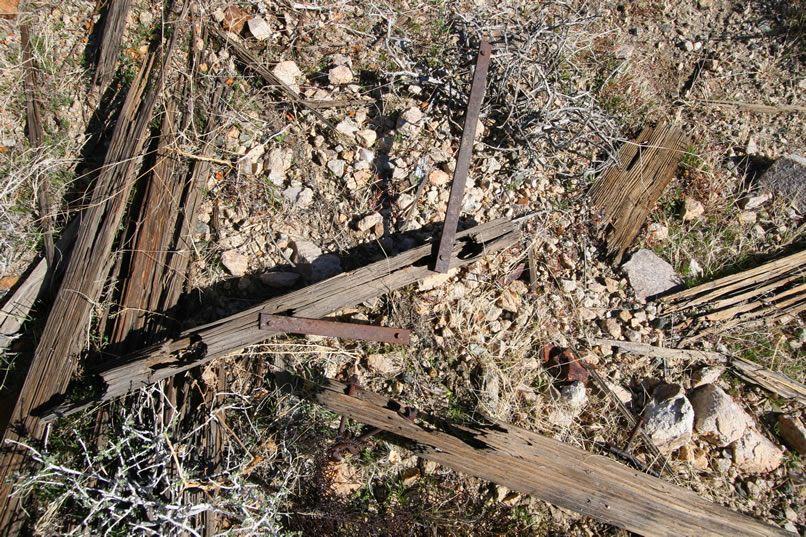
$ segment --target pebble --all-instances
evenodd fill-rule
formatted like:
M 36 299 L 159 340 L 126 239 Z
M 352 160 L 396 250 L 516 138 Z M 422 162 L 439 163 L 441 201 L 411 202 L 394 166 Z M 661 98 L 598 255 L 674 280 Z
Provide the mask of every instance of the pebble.
M 737 219 L 740 225 L 748 225 L 755 224 L 757 219 L 756 213 L 751 211 L 743 211 L 738 214 Z
M 700 471 L 706 470 L 708 466 L 708 460 L 706 451 L 699 447 L 686 445 L 683 445 L 678 452 L 678 458 L 690 464 Z
M 328 77 L 329 82 L 334 85 L 342 85 L 349 84 L 353 79 L 353 74 L 351 69 L 346 65 L 337 65 L 329 70 Z
M 375 158 L 375 153 L 368 149 L 364 148 L 360 148 L 357 153 L 359 162 L 363 162 L 372 163 Z
M 689 221 L 694 220 L 700 217 L 704 214 L 704 207 L 702 203 L 690 197 L 686 197 L 684 201 L 684 205 L 683 210 L 681 216 L 684 221 Z
M 328 162 L 326 167 L 337 177 L 343 177 L 345 172 L 346 162 L 340 159 L 336 159 Z
M 383 216 L 379 213 L 375 212 L 363 218 L 357 223 L 357 227 L 360 232 L 365 232 L 373 228 L 378 224 L 383 222 Z
M 695 414 L 695 420 L 694 424 L 695 430 L 703 436 L 710 443 L 720 447 L 724 447 L 738 440 L 753 422 L 752 418 L 723 390 L 712 384 L 706 384 L 696 389 L 690 398 Z
M 659 223 L 650 223 L 647 229 L 648 237 L 648 241 L 660 242 L 667 239 L 669 235 L 669 232 L 667 227 Z
M 360 130 L 355 133 L 357 139 L 359 143 L 368 148 L 373 146 L 377 138 L 377 134 L 374 130 L 368 129 L 363 129 L 365 130 Z
M 560 397 L 561 401 L 573 409 L 581 409 L 587 403 L 587 396 L 586 389 L 582 381 L 578 380 L 574 380 L 569 384 L 563 387 L 560 392 Z
M 397 125 L 397 129 L 409 134 L 414 134 L 419 131 L 424 115 L 420 108 L 416 107 L 412 107 L 403 112 L 398 119 Z
M 695 371 L 692 375 L 691 380 L 691 388 L 697 388 L 706 384 L 714 384 L 725 371 L 725 367 L 721 366 L 704 366 Z
M 622 336 L 622 328 L 620 324 L 617 319 L 613 318 L 607 318 L 604 322 L 606 331 L 615 339 L 620 339 Z
M 268 171 L 268 177 L 271 182 L 276 185 L 282 185 L 285 180 L 285 175 L 288 169 L 290 169 L 293 159 L 293 152 L 289 150 L 285 150 L 280 148 L 275 148 L 270 151 L 268 156 L 263 163 L 264 171 Z
M 336 130 L 350 137 L 354 136 L 358 133 L 359 127 L 351 119 L 347 118 L 348 119 L 343 120 L 336 125 Z
M 259 41 L 267 40 L 271 34 L 271 29 L 269 25 L 263 17 L 258 16 L 249 19 L 248 26 L 250 33 Z
M 622 268 L 625 271 L 636 296 L 642 302 L 682 286 L 683 281 L 670 264 L 659 257 L 652 251 L 640 248 Z
M 295 89 L 295 91 L 299 92 L 299 88 L 297 85 L 297 78 L 303 74 L 294 61 L 289 60 L 287 61 L 282 61 L 275 66 L 272 71 L 275 76 L 287 85 Z
M 236 250 L 228 250 L 222 253 L 221 261 L 226 270 L 232 275 L 238 277 L 245 275 L 248 268 L 248 261 L 247 257 Z
M 447 184 L 451 182 L 451 176 L 447 173 L 439 169 L 434 169 L 429 175 L 429 184 L 436 186 L 441 186 Z

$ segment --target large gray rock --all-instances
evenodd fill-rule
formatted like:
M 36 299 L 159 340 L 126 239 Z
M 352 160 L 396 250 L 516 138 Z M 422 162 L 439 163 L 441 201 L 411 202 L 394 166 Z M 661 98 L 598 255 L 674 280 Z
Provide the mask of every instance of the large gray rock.
M 776 160 L 772 165 L 762 176 L 758 182 L 762 190 L 768 190 L 788 201 L 801 212 L 806 212 L 806 156 L 795 154 L 790 154 Z
M 750 473 L 763 473 L 771 471 L 777 468 L 781 464 L 783 457 L 783 452 L 769 440 L 752 428 L 747 428 L 741 438 L 732 444 L 733 456 L 735 465 L 742 471 Z
M 664 384 L 655 389 L 652 399 L 647 406 L 645 413 L 646 421 L 643 429 L 661 451 L 671 452 L 687 443 L 691 438 L 694 421 L 694 411 L 681 386 L 677 384 Z
M 659 257 L 648 249 L 640 249 L 622 266 L 638 299 L 643 301 L 654 298 L 683 286 L 683 281 L 670 264 Z
M 694 427 L 707 441 L 717 446 L 724 447 L 738 440 L 753 423 L 752 418 L 725 392 L 713 384 L 707 384 L 696 389 L 691 396 L 690 401 L 695 413 Z

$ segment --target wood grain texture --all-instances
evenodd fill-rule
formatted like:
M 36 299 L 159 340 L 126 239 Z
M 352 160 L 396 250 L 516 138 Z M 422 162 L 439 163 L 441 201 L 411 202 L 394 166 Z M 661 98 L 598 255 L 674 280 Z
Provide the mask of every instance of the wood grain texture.
M 495 422 L 485 426 L 460 426 L 448 424 L 429 416 L 420 416 L 415 423 L 398 414 L 399 403 L 365 390 L 358 390 L 355 396 L 346 396 L 347 386 L 334 380 L 320 386 L 286 373 L 279 373 L 275 382 L 287 391 L 314 401 L 337 413 L 345 415 L 358 422 L 377 427 L 415 442 L 412 448 L 417 455 L 458 471 L 500 484 L 511 489 L 648 537 L 710 537 L 791 536 L 786 531 L 737 513 L 701 498 L 691 491 L 629 468 L 608 458 L 592 454 L 550 438 L 505 423 Z
M 259 313 L 285 314 L 311 318 L 320 318 L 344 308 L 356 305 L 418 281 L 432 274 L 434 244 L 428 244 L 334 277 L 266 302 L 226 318 L 184 332 L 176 338 L 132 354 L 103 368 L 99 374 L 106 385 L 104 393 L 97 399 L 89 402 L 60 406 L 41 418 L 46 422 L 92 406 L 100 402 L 116 398 L 143 386 L 172 376 L 268 339 L 274 334 L 259 327 Z M 458 233 L 451 266 L 465 265 L 511 246 L 521 238 L 516 226 L 506 219 L 501 219 Z
M 625 251 L 643 225 L 649 212 L 672 178 L 685 151 L 686 145 L 685 136 L 677 129 L 666 124 L 653 128 L 645 127 L 636 139 L 623 145 L 618 156 L 618 163 L 608 168 L 603 175 L 590 189 L 591 204 L 601 215 L 599 227 L 607 243 L 607 252 L 619 263 Z
M 175 37 L 167 50 L 150 54 L 133 82 L 118 118 L 103 168 L 96 182 L 90 204 L 82 214 L 77 238 L 61 287 L 56 297 L 4 436 L 4 440 L 24 440 L 27 436 L 40 437 L 45 427 L 32 413 L 63 392 L 69 383 L 79 355 L 83 348 L 90 317 L 111 268 L 110 254 L 134 181 L 137 163 L 164 75 L 163 69 L 152 78 L 151 74 L 159 56 L 165 54 L 165 63 L 169 61 L 176 44 Z M 18 449 L 8 449 L 0 459 L 0 479 L 4 483 L 0 488 L 0 535 L 17 535 L 21 522 L 17 517 L 17 499 L 9 496 L 11 489 L 6 480 L 22 469 L 26 453 Z
M 760 326 L 774 322 L 787 322 L 806 310 L 806 251 L 801 251 L 734 274 L 729 275 L 667 296 L 660 299 L 665 303 L 662 315 L 669 318 L 683 313 L 693 327 L 686 338 L 679 345 L 685 346 L 709 334 L 728 329 L 739 325 L 748 326 Z

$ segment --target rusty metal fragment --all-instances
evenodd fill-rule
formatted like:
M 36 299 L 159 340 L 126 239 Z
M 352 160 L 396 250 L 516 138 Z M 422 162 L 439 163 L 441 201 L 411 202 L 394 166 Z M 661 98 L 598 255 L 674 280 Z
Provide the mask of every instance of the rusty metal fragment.
M 486 85 L 486 79 L 492 51 L 492 46 L 484 39 L 480 44 L 463 130 L 455 170 L 435 267 L 435 271 L 445 273 L 450 269 L 451 254 L 457 229 L 459 214 L 461 209 L 479 115 Z
M 279 332 L 322 336 L 401 344 L 408 345 L 410 341 L 410 330 L 404 329 L 349 323 L 277 315 L 261 313 L 259 320 L 261 329 Z

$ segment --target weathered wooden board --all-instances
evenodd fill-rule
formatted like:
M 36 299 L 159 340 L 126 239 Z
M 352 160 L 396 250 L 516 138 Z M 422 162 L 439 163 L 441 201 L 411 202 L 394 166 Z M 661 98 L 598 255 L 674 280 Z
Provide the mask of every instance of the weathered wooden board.
M 559 506 L 648 537 L 792 536 L 788 532 L 702 499 L 693 492 L 630 468 L 612 460 L 508 424 L 497 422 L 484 426 L 460 426 L 448 424 L 427 416 L 418 416 L 418 422 L 411 422 L 398 413 L 399 403 L 368 391 L 358 390 L 355 396 L 347 396 L 347 385 L 333 381 L 321 386 L 286 373 L 276 374 L 276 383 L 288 391 L 315 401 L 333 411 L 415 442 L 413 449 L 417 455 L 461 472 L 488 480 Z
M 111 82 L 114 75 L 120 51 L 120 46 L 125 30 L 127 19 L 131 5 L 131 0 L 110 0 L 104 17 L 103 28 L 94 82 L 101 86 L 105 86 Z
M 714 352 L 684 349 L 675 349 L 659 347 L 647 344 L 600 338 L 594 338 L 593 342 L 598 345 L 606 345 L 619 348 L 624 351 L 647 356 L 673 360 L 682 360 L 686 362 L 701 361 L 710 363 L 714 362 L 723 363 L 728 359 L 722 354 Z
M 683 313 L 687 315 L 694 327 L 680 345 L 686 345 L 706 335 L 731 328 L 738 325 L 750 326 L 790 320 L 806 310 L 806 250 L 756 266 L 745 271 L 727 276 L 663 297 L 664 306 L 663 315 L 668 316 Z
M 781 374 L 770 370 L 758 364 L 742 358 L 736 357 L 731 360 L 731 365 L 739 376 L 745 380 L 758 385 L 784 398 L 796 400 L 802 404 L 806 404 L 806 385 L 791 379 Z
M 32 413 L 66 390 L 79 355 L 85 344 L 85 334 L 93 308 L 100 295 L 110 268 L 110 252 L 124 211 L 127 204 L 137 165 L 137 156 L 141 151 L 157 96 L 162 86 L 164 69 L 155 78 L 150 75 L 159 56 L 168 63 L 181 32 L 176 32 L 167 52 L 159 51 L 149 55 L 132 84 L 119 116 L 102 171 L 98 177 L 90 204 L 83 213 L 75 245 L 60 289 L 56 297 L 3 439 L 23 440 L 26 436 L 41 437 L 43 425 Z M 12 534 L 19 532 L 18 525 L 9 523 L 16 511 L 17 499 L 10 497 L 11 486 L 6 480 L 20 470 L 27 454 L 19 449 L 7 449 L 0 459 L 0 527 Z
M 183 332 L 178 338 L 150 347 L 111 364 L 99 373 L 107 387 L 100 398 L 87 403 L 62 405 L 41 418 L 46 422 L 91 406 L 99 402 L 116 398 L 140 387 L 172 376 L 267 339 L 274 334 L 259 327 L 259 313 L 285 313 L 307 318 L 319 318 L 347 307 L 355 305 L 418 281 L 432 274 L 434 244 L 428 244 L 340 275 L 266 302 L 230 317 Z M 458 233 L 454 248 L 452 266 L 462 266 L 514 245 L 521 237 L 515 225 L 504 218 Z
M 686 142 L 682 133 L 676 128 L 666 125 L 660 125 L 654 128 L 645 127 L 636 139 L 623 145 L 618 156 L 618 163 L 608 168 L 603 175 L 589 190 L 593 207 L 601 213 L 600 227 L 607 243 L 608 255 L 614 256 L 615 263 L 619 263 L 624 252 L 643 225 L 650 210 L 672 178 L 686 149 Z

